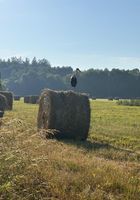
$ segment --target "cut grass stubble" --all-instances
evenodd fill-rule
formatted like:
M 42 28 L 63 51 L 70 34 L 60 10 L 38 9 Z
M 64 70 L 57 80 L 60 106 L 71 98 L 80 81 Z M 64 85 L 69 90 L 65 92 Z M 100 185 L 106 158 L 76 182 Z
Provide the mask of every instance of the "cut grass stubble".
M 77 200 L 98 199 L 128 199 L 132 200 L 139 199 L 140 193 L 140 180 L 139 147 L 140 135 L 139 137 L 140 128 L 139 124 L 140 118 L 140 110 L 136 108 L 128 108 L 116 105 L 114 102 L 106 102 L 95 100 L 97 101 L 91 102 L 91 109 L 92 107 L 90 134 L 88 141 L 84 142 L 79 142 L 67 140 L 63 141 L 51 140 L 44 140 L 36 131 L 36 122 L 38 107 L 38 105 L 31 105 L 25 104 L 21 101 L 14 103 L 14 110 L 6 113 L 0 128 L 0 152 L 0 199 L 72 199 Z

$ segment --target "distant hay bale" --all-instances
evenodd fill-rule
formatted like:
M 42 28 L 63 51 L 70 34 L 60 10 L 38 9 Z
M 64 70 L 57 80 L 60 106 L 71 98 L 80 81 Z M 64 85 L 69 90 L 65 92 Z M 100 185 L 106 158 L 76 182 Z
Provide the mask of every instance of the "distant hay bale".
M 0 95 L 0 111 L 5 111 L 7 107 L 7 100 L 5 96 L 1 94 Z
M 34 104 L 38 103 L 39 97 L 38 95 L 32 95 L 31 97 L 30 95 L 30 100 L 28 101 L 32 104 Z
M 29 96 L 25 96 L 24 99 L 24 103 L 29 103 L 34 104 L 38 103 L 39 97 L 38 95 L 31 95 Z
M 140 100 L 138 99 L 124 99 L 126 100 L 121 100 L 117 101 L 118 106 L 119 105 L 130 106 L 140 106 Z
M 15 101 L 20 101 L 20 96 L 15 95 L 14 98 Z
M 109 97 L 108 99 L 109 101 L 113 101 L 113 97 Z
M 6 109 L 8 110 L 12 110 L 13 106 L 13 93 L 11 92 L 4 91 L 0 91 L 0 94 L 4 95 L 6 97 L 7 101 L 7 105 Z
M 30 96 L 24 96 L 24 103 L 29 103 L 30 101 Z
M 37 124 L 38 129 L 47 130 L 55 130 L 54 134 L 56 138 L 77 139 L 81 140 L 85 140 L 88 136 L 89 127 L 90 123 L 90 105 L 88 97 L 86 95 L 77 93 L 70 91 L 66 92 L 60 91 L 60 92 L 49 90 L 45 90 L 41 95 L 40 97 Z
M 119 100 L 120 98 L 119 97 L 115 97 L 114 100 Z

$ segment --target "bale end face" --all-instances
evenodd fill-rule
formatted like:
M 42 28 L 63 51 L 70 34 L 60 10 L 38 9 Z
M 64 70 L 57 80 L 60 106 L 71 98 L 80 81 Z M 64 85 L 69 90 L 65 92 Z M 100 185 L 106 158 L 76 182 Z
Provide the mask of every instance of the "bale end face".
M 6 110 L 12 110 L 13 106 L 13 93 L 11 92 L 4 91 L 0 91 L 0 94 L 6 97 L 7 101 L 7 105 Z
M 0 111 L 2 112 L 6 110 L 8 106 L 6 97 L 4 95 L 0 94 Z
M 58 92 L 50 90 L 45 90 L 41 95 L 39 105 L 38 119 L 37 122 L 38 129 L 53 129 L 58 130 L 57 135 L 56 133 L 56 138 L 60 138 L 74 139 L 85 140 L 88 136 L 89 127 L 90 123 L 90 105 L 88 97 L 85 95 L 77 93 L 71 91 L 65 92 Z

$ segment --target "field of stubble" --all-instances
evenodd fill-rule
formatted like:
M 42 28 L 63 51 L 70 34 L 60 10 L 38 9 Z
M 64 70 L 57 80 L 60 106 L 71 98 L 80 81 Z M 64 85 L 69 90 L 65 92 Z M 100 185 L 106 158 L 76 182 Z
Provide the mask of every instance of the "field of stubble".
M 13 111 L 7 111 L 0 125 L 0 200 L 59 200 L 132 200 L 136 200 L 140 199 L 140 107 L 134 107 L 117 105 L 115 101 L 99 100 L 91 101 L 91 122 L 89 138 L 86 142 L 70 141 L 45 140 L 37 133 L 36 124 L 38 105 L 25 104 L 21 101 L 14 102 L 14 107 Z

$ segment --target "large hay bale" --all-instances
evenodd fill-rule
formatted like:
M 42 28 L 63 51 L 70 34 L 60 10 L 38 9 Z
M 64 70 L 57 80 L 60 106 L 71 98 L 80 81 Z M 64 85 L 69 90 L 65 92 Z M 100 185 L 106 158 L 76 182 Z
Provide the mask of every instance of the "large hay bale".
M 13 106 L 13 93 L 12 92 L 4 91 L 0 91 L 0 94 L 4 95 L 6 97 L 7 101 L 7 105 L 6 109 L 8 110 L 12 110 Z
M 57 130 L 56 133 L 58 133 L 54 136 L 57 138 L 61 138 L 76 139 L 85 140 L 88 136 L 89 127 L 90 123 L 90 105 L 88 97 L 86 95 L 77 93 L 71 91 L 65 92 L 61 91 L 59 92 L 50 90 L 46 90 L 40 95 L 39 107 L 37 123 L 38 129 L 49 129 Z
M 7 107 L 7 100 L 5 96 L 1 94 L 0 95 L 0 111 L 5 111 Z
M 32 104 L 36 104 L 38 102 L 39 98 L 39 96 L 37 95 L 34 95 L 30 96 L 30 98 L 29 102 Z

